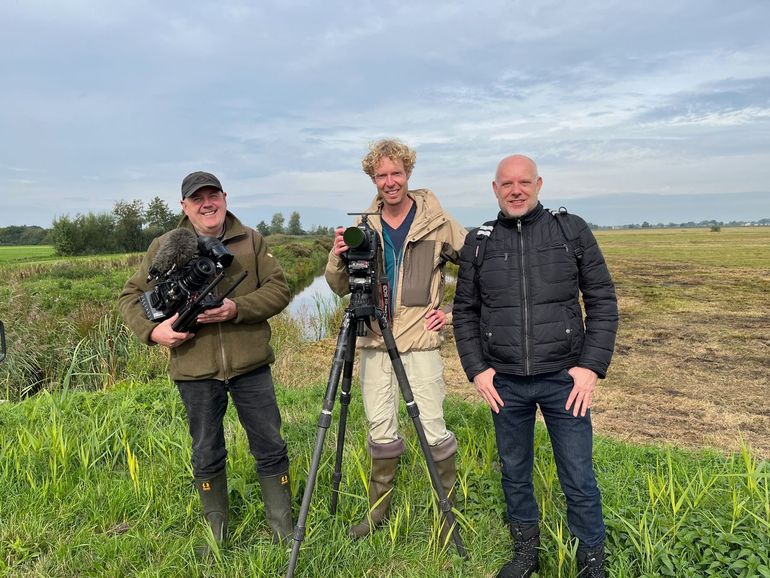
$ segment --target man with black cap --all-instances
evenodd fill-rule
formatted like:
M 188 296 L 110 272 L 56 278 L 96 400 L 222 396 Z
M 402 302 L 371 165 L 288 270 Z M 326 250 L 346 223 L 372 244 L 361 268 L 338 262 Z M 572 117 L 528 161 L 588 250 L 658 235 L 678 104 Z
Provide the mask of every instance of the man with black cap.
M 196 320 L 201 326 L 194 332 L 176 332 L 171 327 L 179 314 L 157 324 L 147 319 L 138 298 L 149 289 L 148 271 L 157 252 L 168 243 L 169 232 L 153 240 L 138 270 L 127 282 L 119 299 L 119 307 L 125 322 L 143 342 L 149 345 L 160 344 L 170 349 L 170 373 L 177 386 L 186 409 L 192 444 L 193 472 L 205 515 L 218 544 L 227 537 L 228 499 L 223 421 L 230 394 L 248 438 L 251 453 L 255 458 L 268 522 L 272 529 L 274 542 L 290 540 L 293 530 L 287 447 L 280 433 L 281 421 L 269 366 L 275 359 L 269 343 L 271 332 L 268 319 L 282 311 L 289 302 L 290 294 L 283 272 L 259 233 L 244 225 L 227 209 L 226 195 L 219 180 L 213 174 L 199 171 L 185 177 L 181 186 L 183 218 L 177 227 L 192 230 L 198 235 L 218 238 L 235 257 L 226 270 L 222 287 L 228 287 L 239 274 L 246 270 L 247 277 L 220 306 L 203 311 Z

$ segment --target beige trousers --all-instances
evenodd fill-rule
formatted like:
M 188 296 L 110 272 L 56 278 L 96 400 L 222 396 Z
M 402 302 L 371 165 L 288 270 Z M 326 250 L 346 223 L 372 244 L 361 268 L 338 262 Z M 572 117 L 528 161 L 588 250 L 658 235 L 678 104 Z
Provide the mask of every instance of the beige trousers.
M 398 413 L 399 403 L 402 398 L 397 379 L 387 352 L 370 349 L 360 349 L 360 377 L 362 385 L 364 408 L 369 424 L 370 440 L 376 444 L 390 443 L 398 439 Z M 420 411 L 420 418 L 429 445 L 434 446 L 450 437 L 443 416 L 443 403 L 445 395 L 445 385 L 443 379 L 443 362 L 438 350 L 413 351 L 400 354 L 412 391 L 414 399 Z

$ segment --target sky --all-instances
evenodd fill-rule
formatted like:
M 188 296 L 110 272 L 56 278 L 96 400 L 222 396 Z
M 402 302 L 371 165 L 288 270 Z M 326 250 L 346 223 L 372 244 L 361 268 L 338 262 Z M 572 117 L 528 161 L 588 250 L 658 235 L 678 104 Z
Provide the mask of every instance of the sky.
M 546 206 L 564 205 L 596 224 L 768 218 L 770 209 L 770 1 L 652 0 L 645 2 L 586 0 L 580 2 L 503 0 L 398 2 L 282 0 L 158 1 L 141 0 L 4 0 L 0 5 L 4 47 L 0 53 L 0 171 L 1 225 L 48 225 L 59 216 L 110 211 L 116 201 L 160 197 L 176 210 L 182 177 L 195 169 L 215 172 L 228 194 L 229 208 L 251 226 L 277 212 L 300 211 L 303 226 L 344 224 L 345 212 L 365 210 L 376 191 L 359 164 L 374 139 L 398 137 L 417 150 L 417 163 L 408 184 L 433 189 L 444 206 L 466 225 L 493 218 L 498 208 L 490 186 L 498 160 L 516 152 L 535 158 L 544 182 L 540 197 Z

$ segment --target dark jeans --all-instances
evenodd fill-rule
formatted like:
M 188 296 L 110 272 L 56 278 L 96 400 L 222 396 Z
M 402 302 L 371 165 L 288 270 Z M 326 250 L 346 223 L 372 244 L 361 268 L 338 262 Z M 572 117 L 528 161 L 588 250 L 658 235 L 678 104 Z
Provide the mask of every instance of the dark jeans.
M 237 411 L 239 420 L 246 432 L 251 453 L 256 460 L 259 473 L 270 476 L 287 472 L 289 464 L 286 445 L 280 434 L 281 420 L 269 366 L 264 366 L 252 372 L 230 379 L 228 383 L 216 380 L 177 381 L 177 386 L 186 409 L 190 434 L 192 438 L 192 462 L 194 477 L 206 478 L 217 474 L 225 468 L 227 453 L 225 446 L 223 419 L 227 408 L 229 392 Z
M 592 428 L 589 409 L 585 417 L 575 417 L 564 408 L 574 382 L 567 370 L 557 372 L 530 376 L 519 376 L 497 373 L 494 379 L 495 386 L 504 403 L 499 414 L 493 414 L 497 444 L 502 466 L 502 484 L 507 504 L 507 511 L 510 522 L 534 524 L 539 522 L 539 511 L 533 488 L 534 430 L 536 410 L 538 405 L 544 417 L 551 441 L 560 484 L 566 497 L 568 526 L 573 536 L 578 538 L 582 546 L 591 548 L 604 543 L 605 528 L 602 516 L 601 497 L 594 475 L 592 457 Z

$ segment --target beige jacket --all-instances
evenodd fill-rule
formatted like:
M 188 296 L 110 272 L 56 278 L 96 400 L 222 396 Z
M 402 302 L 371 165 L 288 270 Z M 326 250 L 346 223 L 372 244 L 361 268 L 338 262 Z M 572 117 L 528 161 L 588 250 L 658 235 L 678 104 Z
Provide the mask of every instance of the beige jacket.
M 398 349 L 402 353 L 412 350 L 431 350 L 439 347 L 442 340 L 440 332 L 425 330 L 425 314 L 441 305 L 445 281 L 444 266 L 446 262 L 457 263 L 466 235 L 466 230 L 442 208 L 433 192 L 424 188 L 407 192 L 416 204 L 416 213 L 403 247 L 403 258 L 397 274 L 397 290 L 392 323 L 392 328 Z M 325 278 L 334 292 L 341 296 L 350 292 L 345 262 L 331 250 L 325 272 Z M 358 346 L 364 348 L 386 349 L 381 337 L 368 330 L 368 336 L 359 339 Z M 380 216 L 371 216 L 368 221 L 382 239 L 382 225 Z M 381 212 L 383 202 L 376 196 L 367 212 Z M 449 307 L 444 309 L 447 314 L 447 323 L 451 323 L 451 311 Z M 384 254 L 378 260 L 380 269 L 384 269 Z M 377 323 L 371 324 L 378 329 Z

